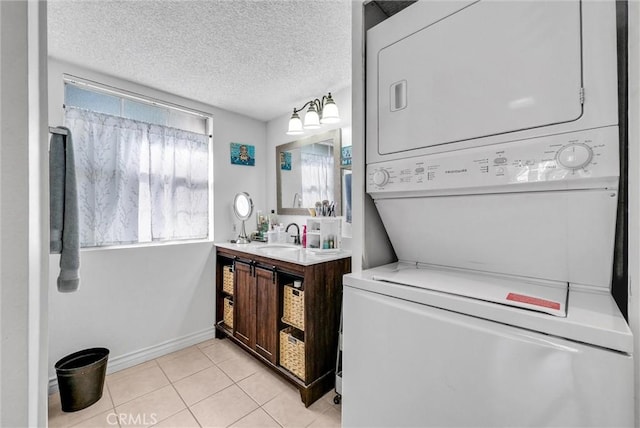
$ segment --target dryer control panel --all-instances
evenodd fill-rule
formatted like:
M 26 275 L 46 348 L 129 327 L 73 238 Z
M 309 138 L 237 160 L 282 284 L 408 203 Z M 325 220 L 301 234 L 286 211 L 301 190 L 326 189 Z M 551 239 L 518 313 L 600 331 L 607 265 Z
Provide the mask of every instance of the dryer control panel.
M 611 126 L 602 128 L 543 137 L 419 157 L 406 158 L 367 165 L 367 177 L 366 190 L 374 197 L 391 196 L 395 193 L 440 194 L 475 193 L 601 188 L 617 188 L 619 173 L 618 126 Z

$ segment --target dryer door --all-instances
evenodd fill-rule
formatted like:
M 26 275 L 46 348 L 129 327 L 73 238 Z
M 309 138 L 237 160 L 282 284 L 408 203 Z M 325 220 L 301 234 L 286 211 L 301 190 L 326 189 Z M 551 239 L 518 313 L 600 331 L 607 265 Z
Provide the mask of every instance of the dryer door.
M 536 1 L 501 2 L 481 1 L 470 5 L 398 41 L 377 50 L 377 81 L 370 83 L 369 90 L 377 92 L 378 136 L 378 154 L 389 154 L 577 120 L 582 115 L 581 10 L 579 1 L 542 2 Z

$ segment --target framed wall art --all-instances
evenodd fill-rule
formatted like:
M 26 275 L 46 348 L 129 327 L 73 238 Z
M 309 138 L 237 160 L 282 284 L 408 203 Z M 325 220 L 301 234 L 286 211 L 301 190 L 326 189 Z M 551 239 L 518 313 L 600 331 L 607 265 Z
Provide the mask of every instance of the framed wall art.
M 230 159 L 232 164 L 236 165 L 255 166 L 255 146 L 247 144 L 241 143 L 235 143 L 231 142 L 230 145 Z

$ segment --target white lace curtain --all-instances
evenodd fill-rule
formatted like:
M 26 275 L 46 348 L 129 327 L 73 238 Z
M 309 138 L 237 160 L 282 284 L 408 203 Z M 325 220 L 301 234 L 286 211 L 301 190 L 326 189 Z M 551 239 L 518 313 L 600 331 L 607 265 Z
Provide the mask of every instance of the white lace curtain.
M 78 187 L 81 246 L 86 247 L 135 243 L 162 240 L 206 238 L 208 233 L 208 149 L 206 136 L 194 133 L 75 108 L 67 107 L 64 124 L 71 130 L 74 146 Z
M 327 156 L 311 153 L 301 153 L 301 160 L 302 182 L 302 207 L 314 207 L 316 202 L 325 200 L 334 201 L 333 188 L 334 190 L 334 178 L 333 174 L 334 166 L 334 161 L 332 156 Z
M 149 145 L 150 149 L 149 176 L 151 200 L 151 232 L 153 239 L 160 240 L 173 239 L 202 238 L 207 236 L 208 228 L 208 150 L 206 136 L 173 128 L 151 125 L 149 129 Z

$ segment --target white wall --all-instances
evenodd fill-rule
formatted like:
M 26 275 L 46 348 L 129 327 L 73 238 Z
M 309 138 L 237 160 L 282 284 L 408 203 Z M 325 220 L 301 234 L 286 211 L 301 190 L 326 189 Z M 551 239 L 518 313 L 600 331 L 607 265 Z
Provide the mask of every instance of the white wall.
M 0 177 L 0 278 L 2 286 L 0 298 L 0 330 L 2 334 L 0 344 L 0 375 L 2 379 L 0 386 L 0 426 L 15 426 L 26 424 L 28 417 L 28 386 L 26 380 L 28 376 L 28 221 L 28 147 L 24 142 L 28 139 L 27 70 L 27 6 L 3 2 L 0 7 L 0 80 Z
M 629 9 L 628 73 L 629 77 L 629 190 L 629 249 L 628 260 L 629 290 L 628 309 L 630 326 L 634 334 L 634 352 L 636 360 L 635 389 L 636 426 L 640 426 L 640 365 L 638 361 L 640 357 L 640 119 L 640 83 L 638 77 L 640 73 L 640 4 L 636 1 L 632 1 L 628 3 Z
M 299 105 L 291 106 L 291 110 L 267 122 L 267 140 L 266 201 L 266 205 L 259 208 L 268 213 L 272 209 L 277 210 L 276 178 L 276 147 L 280 145 L 313 135 L 323 133 L 333 129 L 342 128 L 342 146 L 351 146 L 351 86 L 336 92 L 332 92 L 332 97 L 338 107 L 341 120 L 340 124 L 324 125 L 320 129 L 312 131 L 306 131 L 304 135 L 298 136 L 291 136 L 286 134 L 292 109 L 299 107 L 307 101 L 302 101 Z M 288 215 L 279 217 L 279 222 L 286 224 L 294 222 L 301 226 L 306 223 L 307 216 Z M 343 236 L 347 237 L 342 242 L 344 248 L 350 249 L 351 244 L 351 225 L 343 222 Z M 323 93 L 309 98 L 322 98 Z
M 66 294 L 58 293 L 56 287 L 59 259 L 56 255 L 50 257 L 50 309 L 49 320 L 50 336 L 49 377 L 55 377 L 54 363 L 60 358 L 69 353 L 92 346 L 103 346 L 110 349 L 110 371 L 123 368 L 213 335 L 215 286 L 214 281 L 215 267 L 214 248 L 211 242 L 115 249 L 88 249 L 81 252 L 81 286 L 76 293 Z M 213 114 L 214 198 L 214 240 L 219 241 L 234 238 L 231 204 L 236 192 L 247 191 L 258 206 L 264 205 L 266 164 L 265 148 L 266 123 L 108 76 L 80 67 L 50 59 L 49 64 L 49 125 L 63 124 L 63 72 L 154 98 Z M 239 142 L 256 145 L 256 167 L 230 165 L 229 142 Z
M 45 426 L 47 414 L 46 391 L 46 313 L 46 277 L 47 257 L 43 244 L 48 234 L 45 221 L 47 192 L 43 188 L 47 179 L 45 166 L 46 134 L 46 2 L 0 2 L 0 164 L 0 426 Z
M 352 235 L 352 272 L 358 272 L 362 270 L 363 258 L 363 245 L 365 241 L 364 225 L 365 173 L 365 80 L 364 57 L 364 40 L 363 1 L 353 1 L 352 6 L 352 126 L 352 216 L 353 220 Z

